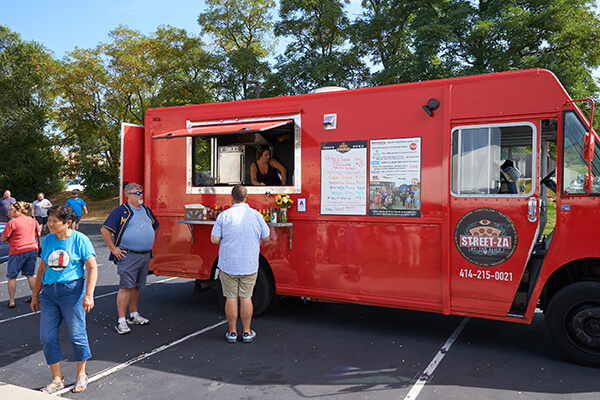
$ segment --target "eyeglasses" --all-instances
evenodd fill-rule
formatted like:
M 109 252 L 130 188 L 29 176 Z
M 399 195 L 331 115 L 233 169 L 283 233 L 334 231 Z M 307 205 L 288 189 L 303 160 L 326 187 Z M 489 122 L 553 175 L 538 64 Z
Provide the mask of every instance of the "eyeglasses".
M 143 195 L 144 192 L 142 191 L 138 191 L 134 192 L 130 192 L 129 194 L 133 194 L 138 196 Z

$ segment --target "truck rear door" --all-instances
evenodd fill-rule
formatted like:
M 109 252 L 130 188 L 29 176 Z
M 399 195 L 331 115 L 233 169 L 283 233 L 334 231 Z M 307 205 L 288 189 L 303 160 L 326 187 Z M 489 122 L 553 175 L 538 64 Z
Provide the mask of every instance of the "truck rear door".
M 123 189 L 127 183 L 137 183 L 144 186 L 144 140 L 145 130 L 144 126 L 122 123 L 121 130 L 121 181 L 120 202 L 123 203 L 124 199 Z

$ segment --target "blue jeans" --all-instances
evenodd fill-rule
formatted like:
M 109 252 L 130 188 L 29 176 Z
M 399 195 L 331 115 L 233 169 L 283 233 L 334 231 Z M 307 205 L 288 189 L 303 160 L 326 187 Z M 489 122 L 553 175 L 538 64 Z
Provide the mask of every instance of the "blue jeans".
M 63 360 L 59 342 L 59 327 L 64 319 L 74 351 L 75 361 L 85 361 L 91 357 L 86 328 L 86 318 L 82 303 L 85 292 L 84 278 L 69 283 L 63 284 L 44 285 L 40 297 L 41 310 L 40 327 L 40 338 L 46 360 L 49 365 L 54 364 Z

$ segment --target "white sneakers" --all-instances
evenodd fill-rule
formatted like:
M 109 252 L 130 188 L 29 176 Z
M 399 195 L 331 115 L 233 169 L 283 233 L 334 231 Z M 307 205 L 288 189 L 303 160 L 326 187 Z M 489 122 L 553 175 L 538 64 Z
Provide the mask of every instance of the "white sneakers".
M 149 320 L 137 314 L 135 317 L 131 317 L 131 315 L 129 319 L 127 319 L 127 323 L 133 325 L 145 325 L 149 323 Z
M 119 323 L 115 326 L 115 328 L 116 332 L 121 335 L 124 334 L 130 333 L 131 331 L 131 330 L 127 324 L 128 323 L 124 321 Z
M 121 335 L 126 334 L 131 332 L 131 330 L 127 324 L 134 325 L 145 325 L 149 323 L 148 319 L 143 317 L 136 313 L 136 315 L 118 323 L 115 327 L 116 332 Z

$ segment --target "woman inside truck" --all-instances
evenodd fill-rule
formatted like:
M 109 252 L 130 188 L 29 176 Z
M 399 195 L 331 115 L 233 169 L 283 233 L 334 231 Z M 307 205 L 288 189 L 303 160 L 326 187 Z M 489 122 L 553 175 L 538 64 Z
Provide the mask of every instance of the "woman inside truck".
M 256 152 L 256 162 L 252 163 L 250 169 L 252 185 L 281 186 L 282 182 L 286 182 L 286 169 L 280 162 L 273 158 L 271 158 L 271 152 L 269 147 L 263 145 L 258 148 Z

